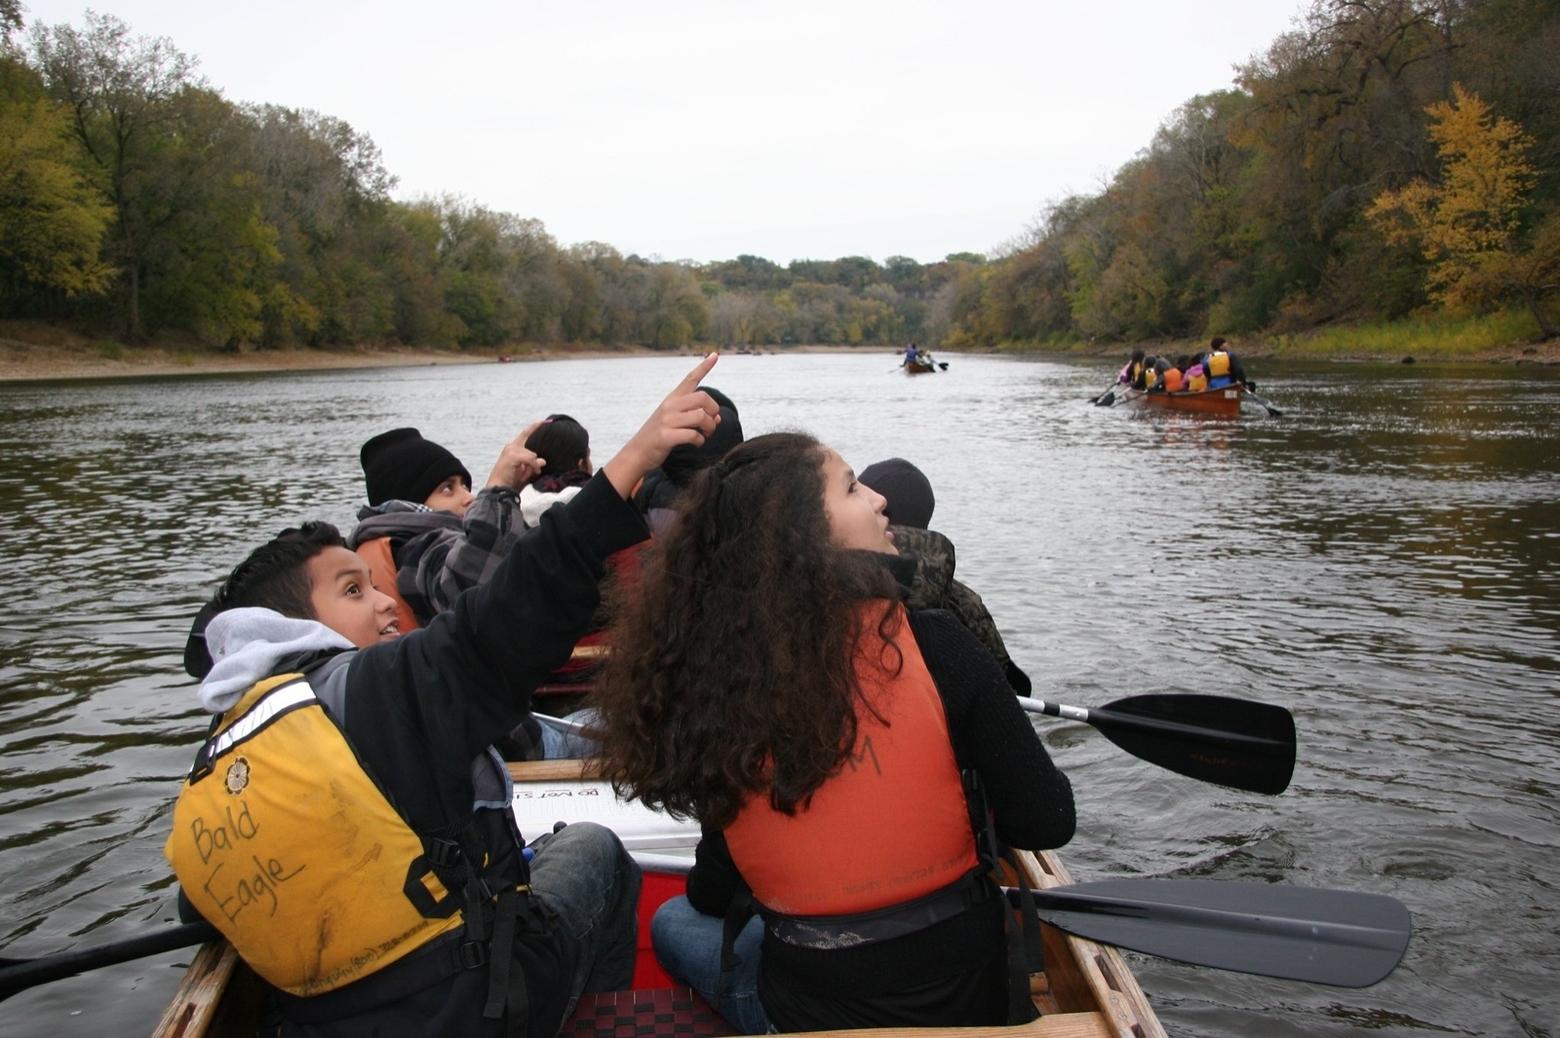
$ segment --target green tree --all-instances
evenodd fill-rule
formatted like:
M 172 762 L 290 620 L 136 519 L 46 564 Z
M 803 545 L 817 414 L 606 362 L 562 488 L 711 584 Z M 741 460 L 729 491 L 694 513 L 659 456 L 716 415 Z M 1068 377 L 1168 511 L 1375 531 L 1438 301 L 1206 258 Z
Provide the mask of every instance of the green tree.
M 51 94 L 68 109 L 72 130 L 116 216 L 109 240 L 110 259 L 121 272 L 124 295 L 124 327 L 130 339 L 142 338 L 141 294 L 149 259 L 183 201 L 180 189 L 188 185 L 170 178 L 164 161 L 169 151 L 178 147 L 174 97 L 194 84 L 194 61 L 177 50 L 167 38 L 133 37 L 123 21 L 88 11 L 84 32 L 67 25 L 33 27 L 31 42 L 34 60 Z
M 275 228 L 280 256 L 276 283 L 263 299 L 261 343 L 270 345 L 293 342 L 351 341 L 337 338 L 349 322 L 330 307 L 347 301 L 339 283 L 344 273 L 361 262 L 353 250 L 373 237 L 383 247 L 385 234 L 398 242 L 384 255 L 379 279 L 396 279 L 403 287 L 430 279 L 432 271 L 414 273 L 405 265 L 415 243 L 398 235 L 388 204 L 388 191 L 395 181 L 384 168 L 374 141 L 341 120 L 315 112 L 265 105 L 246 107 L 242 115 L 251 128 L 245 138 L 242 165 L 250 173 L 265 222 Z M 432 314 L 414 314 L 404 307 L 394 319 L 396 337 L 412 336 L 421 342 L 439 322 Z M 372 293 L 387 309 L 375 321 L 390 320 L 396 289 L 387 281 Z M 372 252 L 360 260 L 373 263 Z M 441 289 L 431 296 L 443 300 Z
M 45 97 L 35 75 L 18 61 L 0 55 L 0 295 L 15 300 L 38 290 L 55 291 L 68 297 L 100 292 L 109 284 L 113 272 L 100 258 L 101 241 L 113 214 L 109 206 L 77 168 L 67 112 Z
M 253 125 L 215 91 L 192 86 L 180 91 L 169 103 L 171 114 L 167 138 L 159 141 L 156 183 L 146 185 L 141 195 L 145 214 L 157 214 L 143 243 L 143 314 L 148 328 L 177 327 L 190 330 L 209 343 L 229 347 L 261 340 L 265 305 L 281 306 L 292 290 L 276 276 L 280 259 L 275 228 L 264 219 L 256 179 L 243 162 Z

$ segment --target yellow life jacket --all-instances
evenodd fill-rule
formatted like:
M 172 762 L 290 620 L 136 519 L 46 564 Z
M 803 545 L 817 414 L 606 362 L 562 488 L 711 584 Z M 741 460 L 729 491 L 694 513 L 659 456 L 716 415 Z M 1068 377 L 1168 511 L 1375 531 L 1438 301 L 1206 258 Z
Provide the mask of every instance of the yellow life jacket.
M 1152 367 L 1146 367 L 1143 372 L 1144 389 L 1152 389 L 1158 384 L 1159 378 L 1157 370 Z
M 1208 387 L 1208 380 L 1206 374 L 1199 374 L 1195 375 L 1189 375 L 1186 380 L 1185 389 L 1190 392 L 1198 392 L 1205 391 Z
M 732 858 L 757 899 L 769 911 L 791 915 L 847 915 L 903 903 L 944 887 L 975 870 L 978 859 L 968 806 L 941 698 L 909 627 L 903 606 L 896 606 L 901 634 L 895 639 L 902 661 L 897 675 L 891 671 L 893 653 L 868 622 L 880 612 L 883 602 L 874 600 L 859 616 L 867 630 L 854 668 L 865 706 L 857 708 L 857 741 L 845 766 L 815 791 L 809 803 L 788 817 L 772 807 L 766 792 L 751 796 L 724 833 Z
M 1230 357 L 1228 353 L 1222 350 L 1209 354 L 1205 360 L 1204 367 L 1210 378 L 1228 377 L 1230 373 Z
M 431 869 L 423 843 L 368 774 L 302 674 L 287 674 L 258 682 L 222 718 L 206 742 L 174 808 L 173 830 L 164 851 L 192 905 L 228 938 L 245 962 L 273 986 L 303 998 L 332 991 L 384 968 L 463 924 L 459 894 L 450 894 Z

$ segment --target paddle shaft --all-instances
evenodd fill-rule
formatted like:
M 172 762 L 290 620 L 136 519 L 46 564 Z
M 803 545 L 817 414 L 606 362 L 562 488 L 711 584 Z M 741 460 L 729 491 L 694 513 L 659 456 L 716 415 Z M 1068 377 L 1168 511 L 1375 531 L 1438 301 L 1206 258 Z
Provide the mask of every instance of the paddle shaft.
M 108 944 L 30 960 L 0 959 L 0 1000 L 30 987 L 95 969 L 220 939 L 220 933 L 207 922 L 196 922 L 149 932 Z
M 1272 405 L 1265 399 L 1257 394 L 1248 383 L 1245 387 L 1247 395 L 1251 397 L 1254 401 L 1266 409 L 1271 416 L 1278 417 L 1283 416 L 1283 412 Z
M 588 732 L 585 724 L 563 718 L 533 712 L 533 716 L 541 723 L 574 735 L 587 736 Z
M 1211 742 L 1244 744 L 1254 748 L 1282 746 L 1282 741 L 1229 728 L 1212 728 L 1159 718 L 1141 716 L 1107 708 L 1088 709 L 1020 697 L 1019 702 L 1027 712 L 1065 718 L 1098 727 L 1105 724 L 1161 734 L 1172 737 Z

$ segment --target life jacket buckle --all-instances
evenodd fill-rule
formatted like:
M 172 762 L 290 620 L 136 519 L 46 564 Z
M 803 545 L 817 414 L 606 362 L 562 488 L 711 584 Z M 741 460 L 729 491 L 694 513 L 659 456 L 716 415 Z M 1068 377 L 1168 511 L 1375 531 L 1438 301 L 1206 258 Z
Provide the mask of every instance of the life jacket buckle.
M 426 843 L 426 851 L 428 859 L 434 867 L 445 869 L 452 868 L 461 860 L 462 854 L 461 847 L 457 842 L 438 838 L 427 838 Z
M 477 941 L 465 941 L 460 943 L 457 949 L 457 957 L 462 969 L 468 970 L 478 968 L 487 964 L 489 960 L 489 951 L 485 942 Z

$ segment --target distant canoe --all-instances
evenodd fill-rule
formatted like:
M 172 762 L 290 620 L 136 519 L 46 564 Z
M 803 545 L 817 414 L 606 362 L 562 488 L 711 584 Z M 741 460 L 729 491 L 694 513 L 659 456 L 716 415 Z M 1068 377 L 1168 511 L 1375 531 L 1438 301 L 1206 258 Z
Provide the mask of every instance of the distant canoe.
M 936 371 L 936 362 L 928 361 L 922 362 L 912 362 L 902 365 L 907 375 L 912 375 L 931 373 Z
M 1121 399 L 1125 403 L 1137 403 L 1148 407 L 1229 417 L 1239 416 L 1242 398 L 1246 395 L 1243 385 L 1235 384 L 1224 387 L 1193 392 L 1136 392 Z

